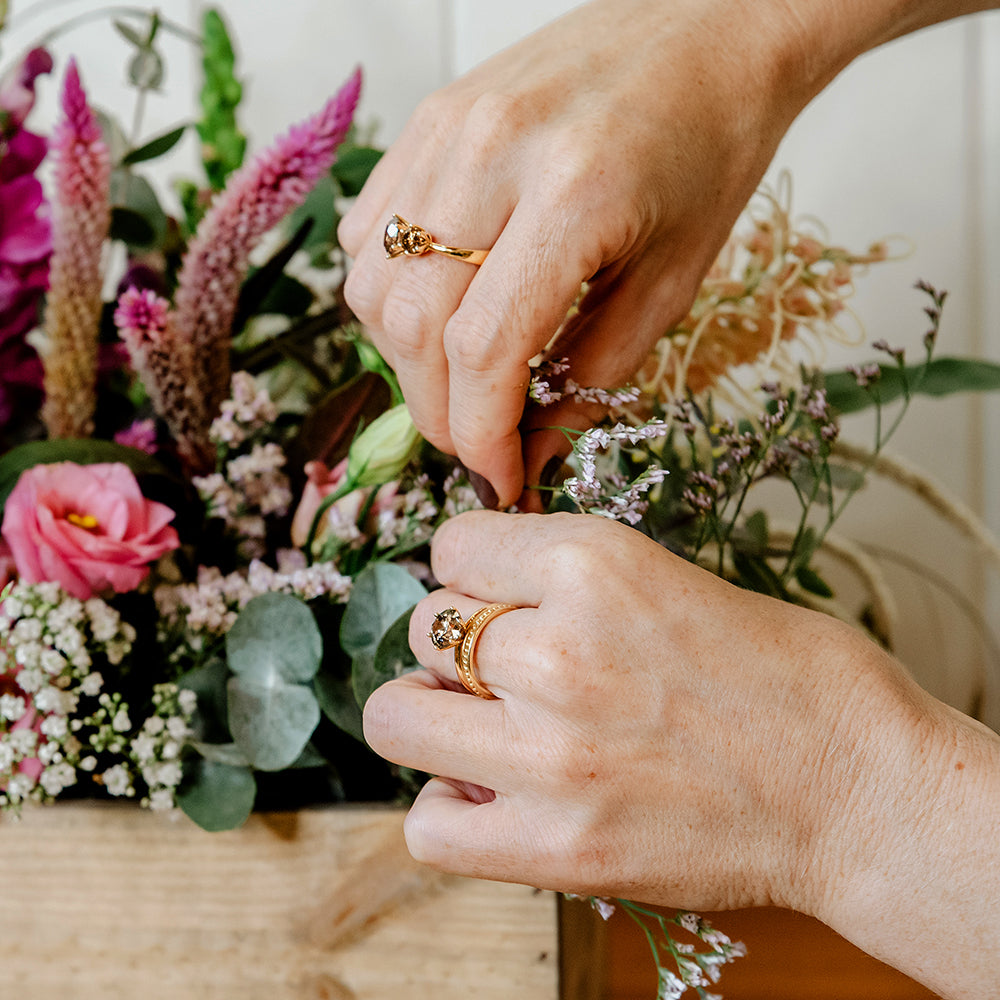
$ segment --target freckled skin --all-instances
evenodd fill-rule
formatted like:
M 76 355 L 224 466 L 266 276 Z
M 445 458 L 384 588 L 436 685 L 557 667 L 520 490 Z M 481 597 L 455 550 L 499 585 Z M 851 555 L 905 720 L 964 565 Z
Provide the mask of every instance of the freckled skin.
M 1000 737 L 930 697 L 887 654 L 853 629 L 825 616 L 739 589 L 665 551 L 637 531 L 600 518 L 577 515 L 509 515 L 481 510 L 449 521 L 435 537 L 432 570 L 444 587 L 416 606 L 410 640 L 424 668 L 381 687 L 365 706 L 365 737 L 378 752 L 401 764 L 443 776 L 425 786 L 406 820 L 407 844 L 418 859 L 451 872 L 704 910 L 773 904 L 809 912 L 874 954 L 957 1000 L 987 1000 L 991 995 L 1000 892 L 994 833 L 1000 822 Z M 456 689 L 452 651 L 435 651 L 426 634 L 436 611 L 453 606 L 464 616 L 494 600 L 518 605 L 487 624 L 477 646 L 477 670 L 497 699 L 486 701 Z M 928 966 L 925 934 L 933 934 L 935 965 Z M 918 937 L 900 934 L 899 927 L 921 927 Z

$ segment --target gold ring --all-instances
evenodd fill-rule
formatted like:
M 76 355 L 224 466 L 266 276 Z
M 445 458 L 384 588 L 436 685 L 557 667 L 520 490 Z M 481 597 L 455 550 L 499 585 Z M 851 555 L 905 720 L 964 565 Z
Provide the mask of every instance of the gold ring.
M 429 252 L 434 252 L 475 265 L 481 265 L 490 251 L 457 248 L 435 242 L 429 233 L 421 227 L 410 223 L 398 214 L 394 214 L 385 227 L 383 242 L 387 260 L 402 255 L 419 256 Z
M 474 657 L 475 648 L 481 633 L 490 620 L 506 612 L 519 609 L 516 605 L 500 603 L 488 605 L 475 612 L 466 622 L 455 608 L 449 608 L 437 614 L 428 635 L 436 649 L 443 650 L 454 647 L 456 670 L 459 680 L 468 691 L 484 699 L 492 699 L 496 697 L 480 680 L 475 668 Z

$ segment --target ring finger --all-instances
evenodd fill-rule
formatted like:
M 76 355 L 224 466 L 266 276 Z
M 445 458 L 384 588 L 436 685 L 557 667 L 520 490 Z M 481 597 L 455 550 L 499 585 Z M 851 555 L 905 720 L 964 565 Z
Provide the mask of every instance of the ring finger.
M 450 687 L 457 681 L 471 692 L 483 697 L 505 698 L 516 692 L 523 665 L 524 647 L 518 636 L 523 637 L 526 611 L 535 610 L 506 604 L 490 604 L 445 590 L 438 590 L 418 605 L 410 620 L 410 645 L 419 662 Z

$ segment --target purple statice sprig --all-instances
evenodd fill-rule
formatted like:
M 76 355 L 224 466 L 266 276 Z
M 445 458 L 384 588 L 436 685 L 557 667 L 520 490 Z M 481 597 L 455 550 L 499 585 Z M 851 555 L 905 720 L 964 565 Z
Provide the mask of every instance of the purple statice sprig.
M 234 539 L 239 556 L 246 562 L 266 555 L 268 528 L 272 522 L 281 520 L 288 513 L 293 499 L 289 477 L 285 471 L 287 460 L 281 444 L 271 439 L 278 411 L 268 392 L 250 373 L 241 371 L 232 376 L 229 397 L 221 403 L 219 414 L 210 426 L 209 438 L 216 451 L 216 470 L 206 475 L 192 477 L 192 482 L 204 504 L 209 518 L 221 520 L 227 534 Z
M 648 447 L 648 442 L 665 437 L 670 431 L 670 426 L 658 417 L 634 427 L 620 422 L 610 427 L 599 426 L 579 434 L 574 443 L 570 463 L 576 467 L 577 475 L 569 478 L 562 485 L 563 493 L 583 511 L 637 525 L 648 508 L 648 492 L 665 479 L 669 472 L 654 462 L 647 464 L 630 480 L 617 469 L 617 457 L 621 450 L 642 445 Z
M 746 946 L 741 942 L 734 942 L 702 917 L 688 911 L 679 911 L 669 916 L 627 900 L 619 899 L 615 902 L 641 927 L 656 962 L 658 977 L 657 1000 L 679 1000 L 690 988 L 703 1000 L 723 1000 L 718 994 L 707 991 L 720 981 L 722 967 L 747 954 Z M 691 936 L 695 941 L 678 940 L 677 929 Z
M 715 572 L 724 576 L 732 566 L 742 567 L 768 581 L 768 591 L 784 596 L 788 582 L 811 559 L 816 543 L 838 514 L 834 504 L 837 488 L 830 458 L 841 429 L 820 382 L 806 372 L 799 387 L 789 390 L 771 381 L 760 385 L 762 400 L 758 414 L 738 419 L 717 417 L 690 400 L 677 401 L 672 410 L 672 423 L 687 439 L 685 484 L 679 498 L 695 516 L 696 527 L 686 548 L 689 558 L 698 560 L 706 546 L 714 546 Z M 788 481 L 800 505 L 801 517 L 790 551 L 770 552 L 765 531 L 749 530 L 746 505 L 753 487 L 768 478 Z M 825 526 L 818 532 L 810 526 L 817 504 L 825 504 Z M 764 565 L 769 558 L 785 556 L 784 566 L 776 572 Z M 767 523 L 757 513 L 755 524 Z
M 584 387 L 567 375 L 556 389 L 552 383 L 570 369 L 568 358 L 564 358 L 543 361 L 534 368 L 529 382 L 528 397 L 540 406 L 548 406 L 557 402 L 570 400 L 582 403 L 596 403 L 607 408 L 620 407 L 637 401 L 640 396 L 640 389 L 630 385 L 611 390 L 599 387 Z
M 196 581 L 185 583 L 163 583 L 155 589 L 154 596 L 158 612 L 158 640 L 169 653 L 170 661 L 186 669 L 193 663 L 200 663 L 221 644 L 242 610 L 254 597 L 269 593 L 286 593 L 308 602 L 322 596 L 333 603 L 347 602 L 353 581 L 342 573 L 334 562 L 317 562 L 306 566 L 304 556 L 295 549 L 278 553 L 277 569 L 260 560 L 252 560 L 248 567 L 226 573 L 214 566 L 199 566 Z

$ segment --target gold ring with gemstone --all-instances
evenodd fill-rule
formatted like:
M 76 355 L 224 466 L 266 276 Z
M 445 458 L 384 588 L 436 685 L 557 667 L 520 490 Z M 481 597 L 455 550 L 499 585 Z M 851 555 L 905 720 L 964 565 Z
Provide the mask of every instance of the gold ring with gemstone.
M 429 252 L 434 252 L 475 265 L 481 265 L 490 251 L 483 250 L 466 249 L 448 246 L 435 241 L 428 232 L 421 227 L 410 223 L 398 214 L 394 214 L 385 227 L 383 241 L 387 260 L 403 255 L 419 256 Z
M 455 608 L 448 608 L 436 615 L 428 635 L 436 649 L 443 650 L 454 647 L 456 670 L 459 680 L 468 691 L 484 699 L 493 699 L 497 697 L 480 681 L 475 667 L 474 654 L 481 632 L 492 619 L 508 611 L 517 610 L 517 605 L 499 603 L 486 606 L 476 611 L 466 622 Z

